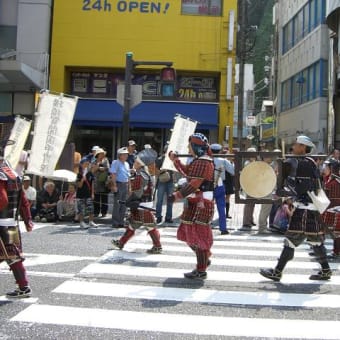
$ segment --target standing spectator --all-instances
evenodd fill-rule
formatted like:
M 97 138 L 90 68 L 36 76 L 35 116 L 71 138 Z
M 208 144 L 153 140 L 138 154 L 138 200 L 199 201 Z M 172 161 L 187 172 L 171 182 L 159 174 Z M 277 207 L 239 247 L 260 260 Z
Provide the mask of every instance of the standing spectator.
M 6 294 L 7 298 L 22 298 L 29 297 L 32 291 L 29 284 L 25 268 L 23 262 L 24 258 L 22 252 L 22 246 L 20 234 L 20 229 L 18 226 L 18 214 L 14 211 L 19 205 L 19 212 L 24 222 L 27 232 L 32 231 L 33 225 L 28 202 L 24 193 L 21 189 L 21 182 L 15 171 L 11 168 L 8 162 L 0 155 L 0 238 L 2 242 L 0 244 L 0 262 L 6 261 L 12 272 L 18 288 L 13 291 Z M 17 237 L 12 238 L 9 233 L 9 228 L 17 230 Z
M 37 210 L 37 205 L 36 207 L 37 201 L 37 193 L 36 189 L 32 186 L 31 185 L 31 180 L 30 176 L 26 175 L 24 175 L 23 180 L 23 190 L 25 193 L 25 195 L 29 203 L 30 210 L 32 218 L 33 218 L 36 216 Z
M 76 194 L 76 202 L 77 214 L 80 224 L 80 228 L 86 229 L 90 227 L 96 228 L 98 226 L 94 222 L 94 208 L 93 204 L 94 194 L 94 184 L 95 178 L 92 172 L 88 171 L 89 163 L 89 159 L 85 156 L 80 162 L 80 171 L 77 176 L 77 180 L 76 183 L 77 187 Z M 84 218 L 88 212 L 89 218 L 89 225 L 85 224 Z
M 84 157 L 88 158 L 89 163 L 91 164 L 93 161 L 94 163 L 95 157 L 96 152 L 100 147 L 96 145 L 91 148 L 91 152 L 86 156 Z
M 319 212 L 308 195 L 308 191 L 316 191 L 319 187 L 319 181 L 320 173 L 314 160 L 307 156 L 315 146 L 309 137 L 301 135 L 297 137 L 295 144 L 293 146 L 293 154 L 299 156 L 305 156 L 307 157 L 291 158 L 287 159 L 283 164 L 283 178 L 285 181 L 285 187 L 290 188 L 290 194 L 294 194 L 294 204 L 295 208 L 287 231 L 285 235 L 284 246 L 275 269 L 261 269 L 260 274 L 265 277 L 274 281 L 280 281 L 284 269 L 287 263 L 294 258 L 295 249 L 305 240 L 312 245 L 314 254 L 322 269 L 316 274 L 310 275 L 309 280 L 330 280 L 332 273 L 327 258 L 326 249 L 324 245 L 325 236 L 324 233 L 324 226 Z
M 56 187 L 54 182 L 50 181 L 46 181 L 44 184 L 43 189 L 39 196 L 38 213 L 38 219 L 42 222 L 55 222 L 57 219 L 57 203 L 59 199 L 59 193 Z
M 68 186 L 68 190 L 63 197 L 61 194 L 59 201 L 57 203 L 57 210 L 58 220 L 63 220 L 63 218 L 73 218 L 74 220 L 76 213 L 76 188 L 74 183 L 69 183 Z
M 340 161 L 340 151 L 338 149 L 334 149 L 330 155 L 329 159 L 331 159 L 336 161 Z
M 254 215 L 255 203 L 246 203 L 244 204 L 243 217 L 243 224 L 241 230 L 246 231 L 250 231 L 252 227 L 256 225 L 254 221 Z M 246 166 L 251 162 L 257 161 L 255 155 L 245 162 L 244 166 Z M 247 152 L 256 152 L 256 148 L 252 147 L 251 147 L 247 149 Z
M 229 234 L 227 229 L 226 216 L 226 207 L 225 188 L 223 182 L 225 178 L 225 173 L 226 171 L 233 175 L 234 175 L 234 168 L 232 164 L 227 160 L 223 158 L 218 157 L 214 157 L 214 166 L 215 170 L 214 175 L 214 196 L 217 208 L 218 214 L 219 223 L 219 227 L 221 235 L 225 235 Z M 220 153 L 222 149 L 222 145 L 216 143 L 210 145 L 212 153 Z
M 231 195 L 235 193 L 234 175 L 228 171 L 225 171 L 225 176 L 223 183 L 225 188 L 226 198 L 226 217 L 227 219 L 231 219 L 232 218 L 229 213 L 230 209 L 230 201 Z M 234 169 L 234 164 L 232 159 L 228 159 L 228 160 L 232 165 Z
M 132 169 L 133 167 L 134 162 L 136 158 L 137 154 L 136 148 L 137 146 L 136 142 L 133 140 L 129 140 L 128 142 L 127 151 L 128 149 L 128 154 L 127 161 L 129 165 L 129 168 Z
M 112 228 L 120 228 L 124 227 L 124 220 L 126 211 L 126 207 L 125 203 L 127 199 L 129 189 L 129 185 L 130 169 L 129 164 L 127 160 L 129 153 L 128 148 L 124 147 L 117 150 L 118 158 L 112 162 L 110 170 L 111 178 L 111 187 L 114 194 L 113 208 L 112 215 Z
M 128 219 L 129 223 L 126 227 L 126 230 L 123 236 L 118 240 L 112 240 L 113 245 L 122 250 L 127 241 L 135 234 L 135 230 L 143 226 L 148 229 L 148 233 L 151 238 L 153 244 L 152 248 L 148 249 L 146 253 L 153 254 L 160 254 L 162 251 L 162 247 L 160 241 L 160 234 L 156 227 L 155 218 L 153 212 L 149 210 L 152 206 L 152 192 L 153 187 L 150 174 L 148 172 L 148 165 L 153 163 L 158 155 L 151 149 L 146 149 L 138 153 L 134 165 L 135 172 L 130 181 L 131 185 L 131 192 L 127 201 L 127 204 L 130 209 L 130 215 Z
M 95 178 L 94 191 L 95 189 L 94 202 L 94 216 L 97 217 L 101 212 L 101 216 L 104 217 L 106 216 L 108 209 L 108 189 L 107 185 L 108 177 L 108 173 L 110 166 L 109 161 L 106 156 L 106 152 L 101 148 L 96 150 L 95 158 L 94 162 L 90 166 L 90 171 L 94 174 Z
M 163 155 L 157 158 L 155 163 L 156 167 L 157 182 L 156 183 L 156 223 L 158 224 L 162 223 L 163 218 L 162 214 L 163 202 L 165 196 L 167 200 L 166 202 L 166 206 L 165 223 L 173 223 L 172 217 L 173 211 L 173 203 L 167 198 L 172 195 L 174 190 L 174 184 L 173 171 L 164 169 L 162 169 L 162 165 L 164 161 L 166 152 L 167 152 L 168 145 L 164 145 Z
M 268 228 L 268 220 L 273 204 L 271 203 L 266 204 L 262 203 L 260 206 L 260 208 L 258 220 L 258 233 L 259 235 L 266 234 L 270 233 L 270 230 Z M 263 157 L 263 161 L 269 164 L 273 167 L 273 163 L 271 158 L 267 157 Z M 264 198 L 271 199 L 272 197 L 271 193 L 269 196 Z M 263 151 L 267 152 L 270 150 L 264 150 Z
M 77 175 L 79 172 L 80 163 L 82 156 L 81 158 L 81 154 L 77 151 L 74 151 L 73 168 L 73 173 L 74 171 Z
M 147 166 L 148 167 L 148 171 L 151 177 L 152 183 L 154 188 L 155 186 L 155 182 L 156 170 L 156 166 L 154 161 Z M 150 144 L 145 144 L 144 147 L 145 150 L 151 150 L 152 153 L 157 155 L 157 152 L 154 150 Z
M 195 158 L 189 165 L 185 165 L 177 158 L 176 153 L 170 152 L 169 156 L 172 161 L 179 172 L 187 178 L 188 182 L 179 190 L 172 195 L 171 199 L 175 201 L 186 197 L 187 201 L 181 216 L 181 222 L 177 232 L 177 238 L 182 241 L 186 242 L 191 249 L 195 252 L 197 260 L 196 268 L 192 271 L 184 274 L 184 277 L 190 279 L 203 279 L 207 278 L 207 274 L 206 270 L 210 263 L 211 249 L 213 242 L 213 237 L 210 225 L 214 214 L 213 184 L 214 180 L 214 166 L 207 138 L 202 133 L 195 133 L 189 137 L 189 153 Z

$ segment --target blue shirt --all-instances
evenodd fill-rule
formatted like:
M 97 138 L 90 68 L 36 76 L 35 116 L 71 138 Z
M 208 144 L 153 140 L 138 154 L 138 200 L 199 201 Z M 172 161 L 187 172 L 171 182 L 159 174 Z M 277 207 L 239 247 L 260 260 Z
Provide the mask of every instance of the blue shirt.
M 128 182 L 129 180 L 130 174 L 130 170 L 129 163 L 125 161 L 126 162 L 123 162 L 119 160 L 114 160 L 111 165 L 110 169 L 110 173 L 116 175 L 116 181 L 119 182 Z

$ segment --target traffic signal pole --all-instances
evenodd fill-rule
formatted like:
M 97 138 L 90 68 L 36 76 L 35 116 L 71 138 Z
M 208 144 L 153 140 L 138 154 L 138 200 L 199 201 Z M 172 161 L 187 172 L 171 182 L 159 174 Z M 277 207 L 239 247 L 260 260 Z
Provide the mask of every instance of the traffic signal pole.
M 124 90 L 124 97 L 123 118 L 123 122 L 122 141 L 121 146 L 127 146 L 128 143 L 129 133 L 130 109 L 131 105 L 131 83 L 132 71 L 134 66 L 132 56 L 133 58 L 133 54 L 129 51 L 126 55 L 125 79 Z
M 164 66 L 171 67 L 173 63 L 167 61 L 163 62 L 159 61 L 133 61 L 133 52 L 126 52 L 125 74 L 124 95 L 123 119 L 123 126 L 121 142 L 121 146 L 127 146 L 129 137 L 129 131 L 130 129 L 129 124 L 130 120 L 131 100 L 131 93 L 132 77 L 133 71 L 135 66 L 146 65 L 159 65 Z

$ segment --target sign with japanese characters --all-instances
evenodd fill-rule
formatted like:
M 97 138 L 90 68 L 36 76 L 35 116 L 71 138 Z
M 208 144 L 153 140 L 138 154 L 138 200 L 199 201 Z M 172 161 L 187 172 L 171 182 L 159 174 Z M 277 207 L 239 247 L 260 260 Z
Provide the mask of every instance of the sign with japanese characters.
M 25 118 L 19 117 L 21 116 L 16 116 L 14 125 L 11 132 L 9 139 L 15 143 L 6 146 L 4 154 L 5 158 L 11 165 L 14 169 L 16 167 L 19 161 L 21 152 L 23 149 L 27 139 L 31 126 L 31 121 Z
M 38 109 L 35 115 L 34 131 L 30 157 L 30 161 L 28 167 L 27 172 L 41 176 L 48 176 L 52 175 L 65 144 L 70 130 L 76 107 L 78 98 L 76 97 L 67 97 L 61 94 L 59 95 L 51 94 L 47 92 L 41 94 Z

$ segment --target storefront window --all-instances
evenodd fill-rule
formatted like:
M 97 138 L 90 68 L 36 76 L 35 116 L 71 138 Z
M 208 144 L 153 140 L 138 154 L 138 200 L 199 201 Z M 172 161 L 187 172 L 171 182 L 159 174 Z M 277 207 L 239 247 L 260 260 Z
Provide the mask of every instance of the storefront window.
M 182 0 L 181 11 L 182 14 L 187 15 L 220 16 L 222 15 L 222 0 Z

